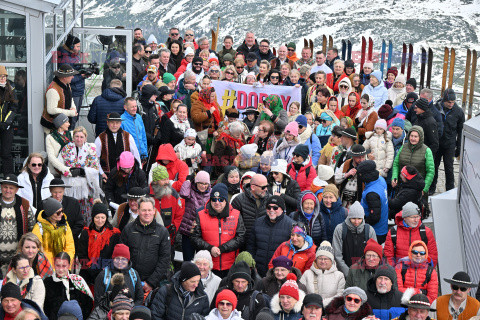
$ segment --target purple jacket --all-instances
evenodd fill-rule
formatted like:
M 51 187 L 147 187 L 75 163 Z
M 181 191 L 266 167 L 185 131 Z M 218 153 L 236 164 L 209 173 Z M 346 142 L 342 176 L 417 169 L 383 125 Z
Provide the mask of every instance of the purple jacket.
M 183 235 L 190 236 L 193 230 L 196 219 L 198 209 L 203 209 L 206 203 L 210 199 L 211 185 L 205 192 L 201 193 L 197 188 L 195 184 L 193 186 L 190 180 L 186 180 L 182 185 L 179 193 L 181 197 L 185 199 L 185 212 L 181 223 L 179 228 L 179 232 Z

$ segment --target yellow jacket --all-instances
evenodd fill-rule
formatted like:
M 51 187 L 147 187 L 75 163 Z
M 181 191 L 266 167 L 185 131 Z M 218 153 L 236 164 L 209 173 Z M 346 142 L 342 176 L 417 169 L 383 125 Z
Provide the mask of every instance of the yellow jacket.
M 42 223 L 52 225 L 49 221 L 43 218 L 43 210 L 38 214 L 37 222 L 34 227 L 32 231 L 40 240 L 42 244 L 46 258 L 47 258 L 54 269 L 54 254 L 52 246 L 52 241 L 51 236 L 49 232 L 43 228 Z M 72 264 L 73 264 L 75 253 L 74 239 L 73 238 L 72 232 L 66 218 L 64 213 L 62 218 L 55 228 L 61 227 L 66 225 L 66 233 L 63 239 L 63 251 L 69 254 Z

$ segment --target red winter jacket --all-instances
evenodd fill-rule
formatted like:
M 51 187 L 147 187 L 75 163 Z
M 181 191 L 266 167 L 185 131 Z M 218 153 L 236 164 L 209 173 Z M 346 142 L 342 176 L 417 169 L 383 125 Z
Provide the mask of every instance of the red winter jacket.
M 181 160 L 177 158 L 174 150 L 171 144 L 164 144 L 160 145 L 156 159 L 157 163 L 161 164 L 161 160 L 169 160 L 170 162 L 165 166 L 169 174 L 169 179 L 173 181 L 172 187 L 178 192 L 180 191 L 182 185 L 186 180 L 186 178 L 189 173 L 189 169 L 187 164 Z
M 333 90 L 336 95 L 339 91 L 339 84 L 342 79 L 347 77 L 348 76 L 344 73 L 341 75 L 340 76 L 334 84 L 333 80 L 334 82 L 334 72 L 327 74 L 326 81 L 326 85 Z M 340 105 L 339 107 L 341 107 Z
M 188 64 L 187 60 L 185 59 L 183 59 L 180 66 L 174 75 L 177 81 L 178 81 L 179 77 L 186 71 Z
M 305 161 L 303 166 L 300 168 L 298 172 L 295 169 L 292 162 L 287 166 L 287 173 L 293 180 L 297 181 L 300 187 L 301 191 L 311 190 L 309 189 L 312 184 L 313 180 L 317 177 L 317 173 L 314 166 L 313 168 L 311 157 L 309 156 L 307 160 Z M 308 170 L 308 176 L 306 175 Z
M 395 267 L 397 261 L 408 256 L 411 243 L 417 240 L 422 240 L 419 229 L 422 224 L 421 221 L 418 226 L 414 228 L 409 228 L 405 227 L 403 218 L 402 217 L 402 210 L 396 215 L 395 219 L 397 231 L 396 247 L 395 251 L 391 236 L 391 228 L 388 232 L 384 248 L 384 254 L 387 259 L 389 264 Z M 425 232 L 428 240 L 427 247 L 429 256 L 433 262 L 434 266 L 436 266 L 438 261 L 438 255 L 436 241 L 433 233 L 431 229 L 425 226 Z
M 397 281 L 399 291 L 404 292 L 409 288 L 414 288 L 419 289 L 429 298 L 430 304 L 438 297 L 438 276 L 436 271 L 433 267 L 430 280 L 426 285 L 422 285 L 425 280 L 428 266 L 433 264 L 428 255 L 428 250 L 425 244 L 421 241 L 413 241 L 409 249 L 409 256 L 400 260 L 396 267 Z M 419 245 L 423 246 L 426 252 L 426 262 L 419 264 L 414 263 L 412 259 L 411 252 L 412 248 Z M 405 280 L 403 283 L 402 274 L 402 268 L 404 264 L 407 269 L 405 275 Z
M 298 269 L 303 273 L 311 267 L 316 257 L 316 250 L 317 248 L 310 236 L 307 236 L 305 248 L 302 248 L 298 250 L 291 244 L 290 240 L 283 242 L 276 250 L 269 263 L 269 269 L 273 269 L 273 265 L 272 261 L 279 256 L 285 256 L 293 261 L 293 267 Z
M 172 195 L 168 196 L 165 196 L 159 200 L 155 198 L 155 207 L 160 213 L 165 227 L 169 230 L 169 226 L 173 223 L 175 226 L 175 235 L 178 230 L 182 221 L 185 210 L 185 200 L 179 196 L 177 192 L 173 191 Z M 150 194 L 155 194 L 152 188 L 150 184 Z

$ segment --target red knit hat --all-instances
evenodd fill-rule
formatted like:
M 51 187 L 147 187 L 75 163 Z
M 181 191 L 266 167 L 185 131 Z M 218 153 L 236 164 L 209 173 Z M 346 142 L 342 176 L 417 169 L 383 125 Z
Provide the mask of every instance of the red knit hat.
M 218 308 L 218 303 L 224 300 L 225 300 L 233 304 L 233 309 L 235 309 L 237 305 L 237 298 L 234 292 L 228 289 L 224 289 L 217 295 L 215 303 L 216 308 Z
M 381 259 L 383 255 L 383 250 L 382 246 L 375 241 L 374 239 L 370 238 L 367 242 L 364 250 L 364 254 L 366 254 L 367 251 L 373 251 L 378 254 L 378 255 Z
M 287 280 L 282 286 L 279 292 L 279 296 L 283 295 L 287 295 L 293 298 L 298 301 L 299 299 L 299 290 L 297 282 L 296 283 L 297 278 L 295 274 L 291 273 L 290 272 L 287 276 Z
M 130 254 L 129 247 L 123 244 L 117 244 L 114 249 L 112 256 L 112 260 L 113 259 L 117 257 L 123 257 L 128 259 L 129 261 L 130 259 Z

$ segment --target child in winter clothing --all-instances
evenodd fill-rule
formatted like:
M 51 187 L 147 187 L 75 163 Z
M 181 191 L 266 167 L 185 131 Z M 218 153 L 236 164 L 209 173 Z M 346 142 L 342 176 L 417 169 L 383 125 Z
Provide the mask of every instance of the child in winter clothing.
M 291 122 L 296 120 L 297 116 L 301 114 L 300 111 L 300 103 L 296 101 L 292 102 L 287 113 L 288 117 L 288 121 Z
M 333 127 L 339 124 L 339 120 L 331 110 L 324 110 L 321 115 L 320 118 L 321 123 L 316 129 L 316 134 L 319 138 L 321 145 L 322 148 L 326 145 L 331 134 Z
M 392 136 L 391 132 L 387 131 L 386 132 L 387 126 L 385 119 L 381 119 L 376 121 L 373 132 L 366 132 L 365 137 L 367 138 L 363 144 L 366 150 L 371 150 L 371 154 L 368 154 L 368 158 L 375 161 L 377 169 L 382 177 L 386 178 L 389 171 L 392 167 L 394 158 L 394 150 L 392 140 Z
M 375 109 L 375 100 L 372 95 L 367 94 L 363 94 L 360 100 L 362 108 L 357 114 L 355 120 L 355 124 L 358 130 L 357 130 L 359 138 L 359 142 L 362 143 L 365 139 L 365 133 L 369 131 L 373 131 L 375 122 L 378 120 L 378 115 Z
M 195 129 L 190 128 L 185 131 L 184 138 L 180 143 L 175 146 L 174 150 L 178 158 L 183 161 L 188 165 L 189 169 L 189 174 L 191 174 L 198 168 L 198 164 L 202 162 L 201 157 L 202 149 L 200 145 L 196 141 L 196 137 L 197 135 Z

